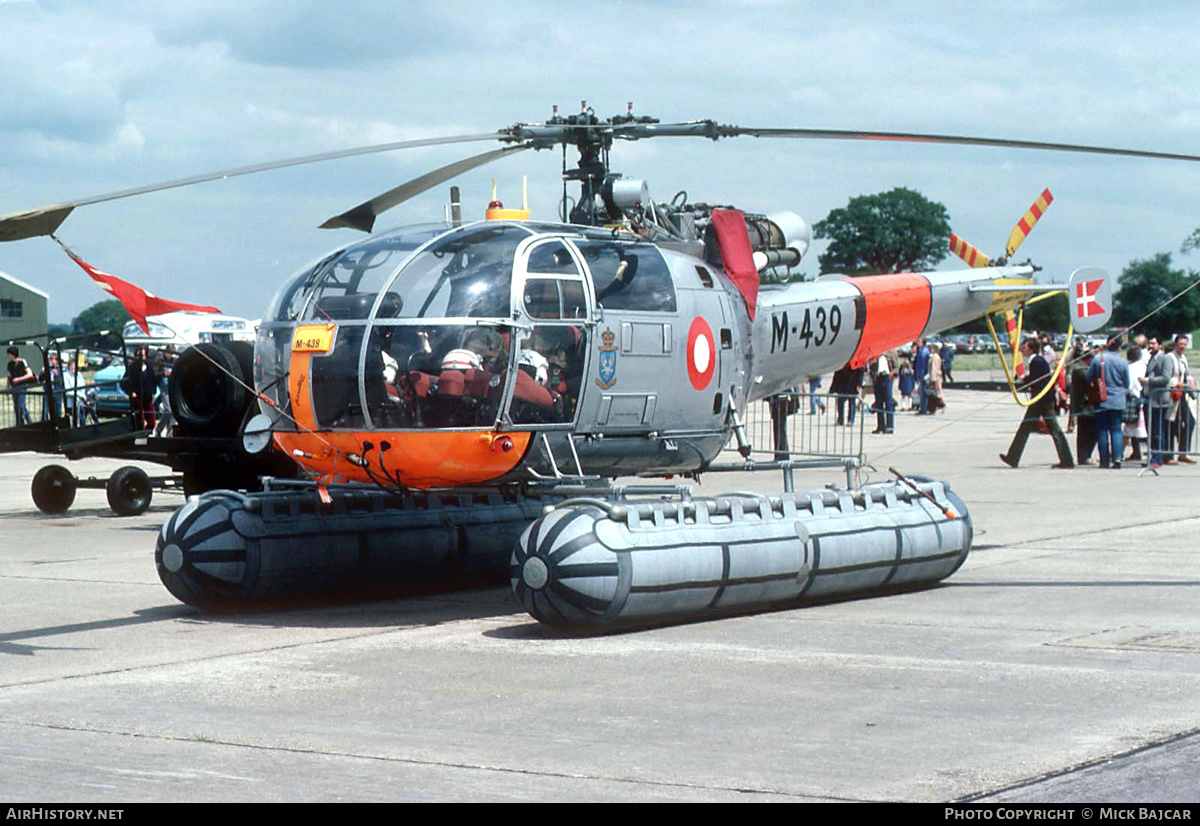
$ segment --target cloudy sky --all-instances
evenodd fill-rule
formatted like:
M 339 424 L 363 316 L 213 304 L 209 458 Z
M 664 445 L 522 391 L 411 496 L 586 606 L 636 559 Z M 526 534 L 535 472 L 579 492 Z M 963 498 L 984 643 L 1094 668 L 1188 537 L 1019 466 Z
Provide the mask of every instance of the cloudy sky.
M 670 121 L 708 118 L 745 126 L 788 126 L 935 132 L 1200 153 L 1200 64 L 1195 43 L 1200 13 L 1195 3 L 1058 2 L 954 3 L 808 2 L 673 0 L 592 3 L 255 0 L 192 0 L 187 2 L 0 0 L 0 214 L 217 169 L 370 143 L 495 130 L 516 121 L 542 121 L 554 104 L 571 113 L 584 98 L 602 117 L 634 109 Z M 1088 264 L 1117 273 L 1132 259 L 1170 250 L 1181 264 L 1200 269 L 1200 259 L 1179 257 L 1178 246 L 1200 223 L 1200 164 L 928 145 L 666 138 L 617 147 L 613 168 L 648 181 L 652 195 L 664 200 L 685 188 L 693 201 L 733 203 L 753 212 L 789 208 L 815 222 L 852 197 L 907 185 L 946 205 L 956 231 L 993 255 L 1044 186 L 1056 201 L 1021 251 L 1056 277 Z M 228 312 L 257 318 L 284 276 L 357 233 L 316 228 L 324 219 L 411 177 L 485 147 L 469 145 L 411 150 L 272 172 L 82 208 L 57 233 L 90 263 L 170 298 L 217 305 Z M 66 321 L 105 295 L 46 238 L 0 245 L 0 268 L 51 293 L 50 321 Z M 528 174 L 534 216 L 550 219 L 556 211 L 560 154 L 526 152 L 460 178 L 466 214 L 481 216 L 495 176 L 508 203 L 519 200 L 521 174 Z M 440 187 L 381 218 L 381 227 L 442 217 L 447 187 Z M 818 244 L 804 269 L 815 272 Z

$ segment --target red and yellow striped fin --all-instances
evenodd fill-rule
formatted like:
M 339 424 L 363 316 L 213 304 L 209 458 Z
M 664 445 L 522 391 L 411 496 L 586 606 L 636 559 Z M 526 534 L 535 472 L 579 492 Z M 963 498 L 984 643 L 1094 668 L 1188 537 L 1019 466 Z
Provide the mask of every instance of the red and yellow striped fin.
M 955 234 L 951 234 L 949 244 L 951 252 L 960 258 L 972 268 L 980 268 L 989 266 L 991 260 L 975 247 Z
M 1006 255 L 1012 256 L 1023 242 L 1029 233 L 1053 200 L 1050 190 L 1046 188 L 1014 228 L 1005 247 Z

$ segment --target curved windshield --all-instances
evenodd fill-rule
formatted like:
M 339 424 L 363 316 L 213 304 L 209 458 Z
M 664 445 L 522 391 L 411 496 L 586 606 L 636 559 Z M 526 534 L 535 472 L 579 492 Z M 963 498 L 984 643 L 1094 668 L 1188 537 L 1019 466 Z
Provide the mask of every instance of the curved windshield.
M 275 295 L 264 321 L 296 321 L 307 307 L 306 318 L 329 320 L 309 301 L 315 294 L 329 303 L 322 309 L 341 318 L 366 318 L 373 299 L 383 284 L 411 252 L 449 228 L 440 222 L 399 228 L 338 249 L 307 266 L 287 279 Z M 364 303 L 367 307 L 366 311 L 360 309 Z
M 399 296 L 402 305 L 394 317 L 411 318 L 483 317 L 500 318 L 510 315 L 512 272 L 517 246 L 532 234 L 524 228 L 504 224 L 471 227 L 439 239 L 411 260 L 388 285 L 388 293 Z
M 305 293 L 310 296 L 304 319 L 332 321 L 367 319 L 381 290 L 410 253 L 447 229 L 443 224 L 428 224 L 404 228 L 369 238 L 346 248 L 337 255 L 327 259 L 314 269 Z M 382 317 L 394 317 L 400 313 L 402 301 L 397 293 L 388 293 L 383 297 L 378 314 Z
M 276 293 L 264 318 L 264 322 L 277 321 L 292 321 L 296 319 L 303 308 L 317 271 L 328 263 L 332 256 L 326 256 L 289 277 Z

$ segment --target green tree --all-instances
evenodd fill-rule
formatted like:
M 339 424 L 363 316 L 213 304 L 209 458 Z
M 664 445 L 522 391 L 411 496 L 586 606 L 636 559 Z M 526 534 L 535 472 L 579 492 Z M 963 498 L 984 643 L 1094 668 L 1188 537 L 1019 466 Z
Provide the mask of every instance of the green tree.
M 1196 228 L 1184 241 L 1181 247 L 1181 253 L 1187 254 L 1195 250 L 1200 249 L 1200 228 Z
M 1114 298 L 1113 326 L 1129 326 L 1149 315 L 1147 319 L 1138 325 L 1138 331 L 1163 336 L 1181 332 L 1190 332 L 1200 326 L 1200 290 L 1191 290 L 1170 304 L 1159 309 L 1166 302 L 1200 278 L 1200 273 L 1172 268 L 1170 253 L 1160 253 L 1149 259 L 1132 261 L 1122 272 Z
M 120 331 L 131 317 L 119 300 L 112 299 L 96 303 L 79 314 L 72 322 L 72 329 L 75 334 L 97 332 L 103 330 Z
M 1047 331 L 1057 333 L 1065 333 L 1070 322 L 1069 313 L 1069 308 L 1066 297 L 1059 295 L 1026 307 L 1022 319 L 1022 325 L 1025 330 Z
M 948 212 L 943 205 L 929 200 L 918 192 L 905 188 L 896 188 L 888 192 L 852 198 L 846 207 L 833 210 L 826 218 L 814 225 L 814 236 L 832 240 L 827 251 L 819 256 L 821 272 L 841 272 L 851 275 L 869 275 L 930 269 L 947 256 L 950 227 Z

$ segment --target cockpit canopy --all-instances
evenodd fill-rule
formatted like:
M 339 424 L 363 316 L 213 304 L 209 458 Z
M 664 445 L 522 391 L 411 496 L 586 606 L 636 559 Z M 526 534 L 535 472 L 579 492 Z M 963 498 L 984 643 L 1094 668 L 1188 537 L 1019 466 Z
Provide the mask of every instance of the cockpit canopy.
M 491 222 L 452 228 L 442 224 L 416 225 L 371 237 L 338 250 L 297 274 L 283 285 L 261 327 L 255 360 L 258 389 L 287 411 L 297 390 L 291 371 L 308 368 L 310 378 L 300 390 L 311 394 L 312 426 L 319 429 L 388 430 L 435 427 L 478 428 L 529 425 L 569 425 L 574 421 L 589 353 L 587 346 L 597 303 L 606 308 L 675 310 L 676 300 L 669 268 L 660 251 L 651 243 L 615 238 L 611 232 L 555 225 Z M 290 350 L 295 332 L 313 325 L 331 325 L 335 331 L 328 350 L 312 353 L 311 363 L 298 366 Z

